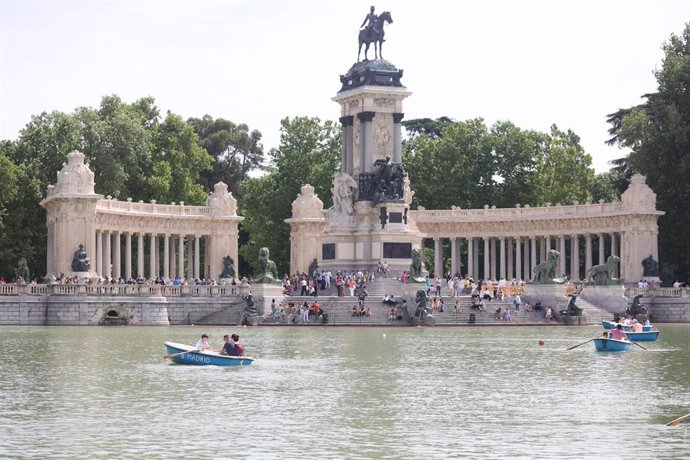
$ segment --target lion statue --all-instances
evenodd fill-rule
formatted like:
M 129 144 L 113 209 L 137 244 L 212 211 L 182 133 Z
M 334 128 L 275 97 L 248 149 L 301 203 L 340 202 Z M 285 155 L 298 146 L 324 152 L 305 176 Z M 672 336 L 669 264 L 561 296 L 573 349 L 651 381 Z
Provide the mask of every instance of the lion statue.
M 17 267 L 15 270 L 15 275 L 17 279 L 21 278 L 26 282 L 30 281 L 30 272 L 28 266 L 27 260 L 23 257 L 18 260 Z
M 270 253 L 268 247 L 262 247 L 259 251 L 259 261 L 261 273 L 254 280 L 255 283 L 268 284 L 274 283 L 278 276 L 277 268 L 275 262 L 269 259 Z
M 561 254 L 555 250 L 549 250 L 545 261 L 535 266 L 533 272 L 533 283 L 540 284 L 552 283 L 556 276 L 555 271 Z
M 254 303 L 252 294 L 245 294 L 240 297 L 245 301 L 245 306 L 241 314 L 240 321 L 240 325 L 251 326 L 256 326 L 259 321 L 259 314 L 256 306 Z
M 617 266 L 620 261 L 619 257 L 615 255 L 610 255 L 605 264 L 596 265 L 586 272 L 586 279 L 589 279 L 592 284 L 597 285 L 608 285 L 613 284 L 614 277 L 613 276 Z
M 415 248 L 412 252 L 411 258 L 412 260 L 409 272 L 410 278 L 414 279 L 423 277 L 423 262 L 422 253 L 421 249 Z

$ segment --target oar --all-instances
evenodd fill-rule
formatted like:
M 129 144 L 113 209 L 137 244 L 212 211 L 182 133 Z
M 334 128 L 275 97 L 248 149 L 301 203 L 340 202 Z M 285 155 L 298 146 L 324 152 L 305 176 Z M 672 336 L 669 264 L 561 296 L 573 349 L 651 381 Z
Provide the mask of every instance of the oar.
M 675 426 L 681 423 L 690 418 L 690 414 L 688 414 L 683 416 L 682 416 L 671 421 L 666 424 L 666 426 Z
M 594 338 L 579 344 L 566 349 L 566 351 L 571 350 L 578 347 L 595 340 L 597 338 Z
M 647 350 L 648 349 L 638 343 L 634 341 L 630 340 L 631 343 L 643 349 L 643 350 Z
M 193 350 L 185 351 L 173 354 L 164 355 L 164 359 L 169 359 L 188 353 L 193 353 L 201 351 L 198 349 Z

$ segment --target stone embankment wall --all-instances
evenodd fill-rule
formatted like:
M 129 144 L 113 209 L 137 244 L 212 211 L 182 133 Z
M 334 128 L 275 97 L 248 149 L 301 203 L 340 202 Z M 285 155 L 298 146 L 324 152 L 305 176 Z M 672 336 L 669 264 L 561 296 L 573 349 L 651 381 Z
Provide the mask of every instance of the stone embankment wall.
M 221 298 L 182 298 L 168 299 L 164 298 L 152 299 L 83 296 L 77 297 L 17 297 L 0 297 L 0 325 L 175 325 L 198 324 L 238 324 L 244 305 L 239 297 Z

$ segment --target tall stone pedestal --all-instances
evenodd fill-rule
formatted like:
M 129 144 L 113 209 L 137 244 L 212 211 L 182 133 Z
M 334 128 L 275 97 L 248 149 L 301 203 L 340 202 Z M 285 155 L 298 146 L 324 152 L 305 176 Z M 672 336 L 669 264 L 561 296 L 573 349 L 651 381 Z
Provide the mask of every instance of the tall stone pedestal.
M 628 306 L 625 296 L 625 289 L 623 285 L 613 285 L 609 286 L 587 286 L 582 291 L 580 295 L 581 297 L 597 307 L 604 309 L 612 313 L 619 313 L 624 312 Z
M 275 299 L 277 303 L 281 303 L 283 298 L 283 289 L 281 285 L 277 284 L 251 284 L 251 292 L 255 306 L 256 306 L 259 316 L 263 316 L 271 313 L 270 308 L 272 300 Z

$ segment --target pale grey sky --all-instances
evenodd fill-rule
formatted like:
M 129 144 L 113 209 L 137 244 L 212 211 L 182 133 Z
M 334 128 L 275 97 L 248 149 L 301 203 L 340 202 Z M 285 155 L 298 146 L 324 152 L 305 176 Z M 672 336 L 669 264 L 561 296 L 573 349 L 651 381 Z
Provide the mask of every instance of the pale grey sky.
M 607 135 L 606 113 L 641 102 L 640 95 L 657 89 L 652 71 L 661 65 L 661 45 L 673 33 L 680 33 L 690 18 L 690 4 L 685 1 L 522 0 L 448 1 L 332 1 L 320 0 L 70 1 L 0 0 L 0 139 L 14 139 L 33 114 L 55 110 L 70 111 L 79 106 L 98 106 L 101 96 L 115 93 L 128 102 L 151 94 L 163 112 L 169 110 L 188 118 L 208 114 L 244 123 L 262 132 L 265 149 L 278 145 L 280 119 L 286 116 L 308 115 L 337 121 L 340 107 L 331 99 L 340 88 L 339 77 L 356 61 L 358 28 L 373 3 L 379 13 L 389 9 L 395 22 L 387 27 L 383 56 L 405 71 L 402 82 L 413 94 L 405 102 L 405 119 L 446 116 L 459 120 L 482 117 L 488 122 L 508 119 L 522 128 L 548 131 L 551 124 L 577 132 L 598 173 L 608 169 L 607 161 L 624 155 L 619 149 L 603 145 Z

